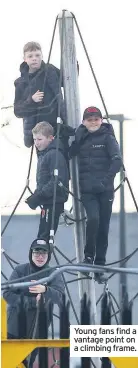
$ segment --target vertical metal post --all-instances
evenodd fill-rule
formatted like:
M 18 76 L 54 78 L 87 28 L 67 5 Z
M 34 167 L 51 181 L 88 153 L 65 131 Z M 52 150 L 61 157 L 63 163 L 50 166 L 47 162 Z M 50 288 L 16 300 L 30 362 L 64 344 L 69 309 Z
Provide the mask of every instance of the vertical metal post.
M 119 230 L 120 236 L 120 256 L 119 258 L 121 259 L 126 257 L 126 235 L 125 216 L 125 200 L 124 189 L 124 185 L 122 185 L 120 189 L 120 232 Z M 122 157 L 123 160 L 124 147 L 123 144 L 123 124 L 125 120 L 130 120 L 130 119 L 126 117 L 125 118 L 123 114 L 113 114 L 108 117 L 112 119 L 110 120 L 114 120 L 119 122 L 120 144 L 120 149 Z M 127 275 L 124 273 L 120 274 L 120 306 L 123 307 L 123 302 L 126 296 L 127 292 Z M 120 178 L 122 181 L 123 177 L 123 169 L 122 167 L 120 174 Z M 121 314 L 120 316 L 120 321 L 121 319 Z M 121 325 L 121 320 L 120 323 Z
M 125 216 L 125 200 L 124 189 L 124 185 L 122 185 L 120 189 L 120 254 L 119 258 L 121 259 L 125 257 L 126 257 L 126 235 Z M 123 302 L 126 296 L 127 290 L 127 274 L 125 273 L 120 274 L 120 305 L 123 306 Z M 124 149 L 123 142 L 123 131 L 124 115 L 120 114 L 119 119 L 118 118 L 119 122 L 120 140 L 120 149 L 122 157 L 123 160 Z M 121 169 L 120 176 L 120 180 L 124 179 L 123 178 L 123 169 Z
M 80 124 L 81 120 L 80 105 L 79 97 L 78 78 L 77 65 L 75 44 L 74 29 L 73 18 L 71 12 L 65 11 L 64 22 L 61 14 L 58 15 L 60 38 L 61 38 L 62 31 L 62 25 L 64 26 L 63 49 L 63 75 L 64 89 L 66 105 L 67 119 L 67 123 L 74 128 L 77 128 Z M 93 280 L 87 280 L 89 279 L 79 281 L 79 292 L 80 300 L 82 299 L 85 291 L 90 299 L 91 305 L 91 324 L 96 324 L 96 307 L 95 288 L 95 284 Z M 77 261 L 81 263 L 84 257 L 85 233 L 85 221 L 79 221 L 74 223 L 75 237 L 75 244 Z M 72 190 L 76 198 L 80 198 L 79 181 L 78 165 L 77 158 L 73 158 L 70 163 L 70 170 Z M 81 220 L 85 215 L 85 213 L 81 203 L 73 198 L 73 211 L 76 219 Z M 96 367 L 99 368 L 100 366 L 100 362 L 99 358 L 96 358 Z M 82 276 L 80 273 L 79 277 Z

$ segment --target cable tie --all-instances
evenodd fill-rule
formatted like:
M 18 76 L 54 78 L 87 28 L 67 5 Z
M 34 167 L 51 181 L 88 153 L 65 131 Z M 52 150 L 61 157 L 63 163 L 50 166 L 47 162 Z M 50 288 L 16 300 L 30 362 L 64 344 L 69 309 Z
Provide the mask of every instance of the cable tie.
M 4 253 L 5 252 L 4 248 L 1 248 L 1 253 Z
M 53 237 L 54 237 L 54 230 L 52 228 L 50 231 L 50 236 Z
M 54 176 L 58 176 L 58 169 L 54 169 Z
M 53 238 L 54 234 L 54 230 L 52 228 L 50 231 L 50 236 L 52 236 Z
M 124 176 L 125 178 L 123 179 L 127 179 L 128 177 L 125 169 L 124 171 Z
M 29 184 L 29 179 L 26 179 L 26 185 L 28 188 Z
M 57 124 L 63 124 L 63 122 L 61 118 L 59 117 L 57 117 Z
M 61 181 L 57 184 L 61 187 L 63 187 L 63 185 Z

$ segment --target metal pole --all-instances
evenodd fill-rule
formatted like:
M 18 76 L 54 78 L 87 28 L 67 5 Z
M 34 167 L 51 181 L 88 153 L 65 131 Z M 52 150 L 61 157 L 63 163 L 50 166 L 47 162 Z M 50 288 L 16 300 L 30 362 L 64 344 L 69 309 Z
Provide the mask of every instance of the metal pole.
M 67 11 L 65 12 L 64 27 L 63 54 L 63 68 L 64 88 L 66 104 L 67 118 L 68 124 L 74 128 L 77 128 L 80 124 L 81 120 L 80 105 L 79 97 L 78 78 L 77 65 L 75 44 L 74 31 L 73 16 Z M 80 262 L 83 260 L 84 255 L 85 233 L 85 221 L 79 221 L 74 224 L 75 234 L 75 242 L 77 261 Z M 80 198 L 79 181 L 78 167 L 77 158 L 71 159 L 70 168 L 71 180 L 72 190 L 74 194 L 77 198 Z M 79 220 L 85 216 L 84 210 L 80 202 L 73 199 L 73 204 L 74 216 Z M 89 281 L 83 281 L 85 280 L 79 282 L 79 286 L 80 298 L 82 298 L 85 292 L 91 294 L 90 285 Z M 59 28 L 61 34 L 62 20 L 62 16 L 60 13 L 59 18 Z
M 119 258 L 121 259 L 126 257 L 126 237 L 125 210 L 125 200 L 124 189 L 124 185 L 122 185 L 120 189 L 120 256 Z M 127 276 L 124 272 L 124 274 L 120 274 L 120 304 L 122 307 L 123 303 L 123 302 L 126 296 L 127 290 Z M 122 157 L 123 160 L 124 149 L 123 144 L 123 131 L 124 115 L 121 115 L 121 113 L 119 119 L 120 137 L 120 149 Z M 120 174 L 120 180 L 122 180 L 123 176 L 123 169 L 121 169 Z M 121 320 L 120 323 L 122 323 Z
M 124 189 L 124 185 L 122 185 L 120 189 L 120 231 L 119 229 L 120 235 L 120 256 L 119 258 L 121 259 L 126 257 L 126 235 L 125 216 L 125 200 Z M 123 124 L 125 120 L 130 120 L 130 119 L 126 117 L 125 118 L 123 114 L 112 114 L 114 115 L 109 115 L 109 117 L 111 120 L 115 120 L 119 122 L 120 143 L 120 149 L 122 157 L 123 160 L 124 147 L 123 146 Z M 127 288 L 127 276 L 125 272 L 124 274 L 120 274 L 120 306 L 123 307 L 124 299 L 126 298 Z M 120 180 L 124 179 L 123 178 L 123 167 L 120 172 Z M 120 314 L 120 318 L 121 320 L 121 315 Z M 121 321 L 119 322 L 122 323 Z
M 67 119 L 67 123 L 74 128 L 76 128 L 80 125 L 81 119 L 80 104 L 79 95 L 78 78 L 77 65 L 75 44 L 74 29 L 73 18 L 71 13 L 65 10 L 65 17 L 63 22 L 62 14 L 58 15 L 60 36 L 61 38 L 62 21 L 64 24 L 63 51 L 63 73 L 64 89 L 66 105 Z M 87 280 L 89 279 L 79 281 L 79 296 L 81 300 L 85 292 L 87 294 L 90 300 L 91 304 L 91 317 L 90 315 L 91 324 L 96 324 L 97 322 L 96 304 L 95 289 L 95 284 L 94 280 Z M 84 255 L 85 233 L 85 221 L 79 221 L 74 223 L 75 238 L 75 242 L 76 254 L 77 262 L 82 262 Z M 77 158 L 73 158 L 70 163 L 70 170 L 72 191 L 77 198 L 80 198 L 79 181 L 78 167 L 78 163 Z M 85 213 L 81 203 L 73 198 L 73 207 L 74 217 L 79 220 L 85 216 Z M 99 368 L 100 366 L 100 359 L 95 357 L 96 361 L 96 367 Z M 77 276 L 82 278 L 82 273 Z

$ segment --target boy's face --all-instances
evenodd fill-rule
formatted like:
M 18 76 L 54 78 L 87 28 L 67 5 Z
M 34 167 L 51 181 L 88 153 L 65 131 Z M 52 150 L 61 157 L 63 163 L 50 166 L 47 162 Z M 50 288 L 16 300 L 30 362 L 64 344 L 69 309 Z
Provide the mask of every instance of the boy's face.
M 43 250 L 39 249 L 38 251 L 38 249 L 34 249 L 32 253 L 32 260 L 35 264 L 37 267 L 41 267 L 47 262 L 48 258 L 48 253 Z
M 25 52 L 24 57 L 24 61 L 28 64 L 30 72 L 34 72 L 41 67 L 42 58 L 42 54 L 40 50 L 36 50 L 32 51 L 29 51 Z
M 36 147 L 39 151 L 42 151 L 48 147 L 48 146 L 52 141 L 54 139 L 52 135 L 51 135 L 48 137 L 45 136 L 41 133 L 36 133 L 38 134 L 33 134 L 34 143 Z
M 92 116 L 84 120 L 83 121 L 83 125 L 85 125 L 85 126 L 88 130 L 89 132 L 93 132 L 97 131 L 100 127 L 102 123 L 102 119 L 100 117 L 94 116 Z

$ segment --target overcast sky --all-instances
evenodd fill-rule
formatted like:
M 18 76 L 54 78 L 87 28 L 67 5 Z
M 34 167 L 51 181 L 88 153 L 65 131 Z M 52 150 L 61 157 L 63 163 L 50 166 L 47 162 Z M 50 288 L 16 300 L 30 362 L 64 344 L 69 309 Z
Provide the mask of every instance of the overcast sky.
M 137 91 L 138 81 L 138 61 L 137 50 L 138 40 L 137 36 L 138 32 L 137 11 L 136 6 L 138 1 L 121 1 L 101 0 L 91 1 L 86 0 L 81 2 L 71 0 L 67 1 L 53 0 L 50 1 L 42 0 L 37 1 L 29 0 L 20 1 L 14 0 L 10 2 L 6 0 L 3 3 L 3 13 L 1 17 L 3 21 L 1 32 L 2 37 L 1 41 L 0 94 L 1 105 L 13 104 L 14 94 L 14 81 L 19 75 L 19 66 L 23 59 L 22 50 L 25 43 L 32 40 L 40 42 L 42 46 L 44 59 L 47 60 L 48 53 L 55 19 L 62 9 L 66 9 L 73 12 L 77 19 L 97 78 L 108 110 L 109 114 L 118 113 L 122 113 L 126 116 L 132 118 L 132 121 L 125 122 L 124 135 L 124 142 L 125 156 L 124 160 L 133 189 L 138 200 L 138 170 L 136 164 L 136 155 L 138 158 L 138 114 L 137 103 L 138 95 Z M 76 41 L 77 57 L 80 67 L 79 85 L 80 89 L 81 113 L 86 106 L 95 105 L 101 108 L 103 114 L 104 110 L 99 95 L 77 33 L 75 32 Z M 9 156 L 6 156 L 7 146 L 11 153 L 10 158 L 14 161 L 15 173 L 20 165 L 20 159 L 19 149 L 10 143 L 2 135 L 2 150 L 5 149 L 5 160 L 2 166 L 3 174 L 3 189 L 7 198 L 15 198 L 14 188 L 16 184 L 11 185 L 10 192 L 8 185 L 5 187 L 6 177 L 6 165 L 10 165 Z M 5 133 L 16 145 L 20 140 L 20 145 L 24 154 L 22 161 L 26 169 L 26 157 L 28 157 L 28 149 L 23 148 L 22 131 L 22 121 L 12 118 L 11 128 L 5 128 Z M 59 66 L 60 55 L 58 35 L 58 27 L 57 30 L 51 62 Z M 127 200 L 126 209 L 130 211 L 135 210 L 128 191 L 126 191 Z M 117 199 L 114 205 L 114 210 L 119 209 L 119 195 L 117 195 Z M 118 123 L 114 123 L 116 133 L 118 140 Z M 20 173 L 20 185 L 25 184 L 21 173 Z

